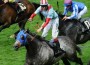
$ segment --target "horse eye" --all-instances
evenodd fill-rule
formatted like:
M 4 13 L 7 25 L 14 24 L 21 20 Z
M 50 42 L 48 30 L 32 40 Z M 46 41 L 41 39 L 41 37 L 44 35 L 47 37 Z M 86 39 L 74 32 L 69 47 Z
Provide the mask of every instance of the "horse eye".
M 23 36 L 22 34 L 21 39 L 24 40 L 24 35 Z

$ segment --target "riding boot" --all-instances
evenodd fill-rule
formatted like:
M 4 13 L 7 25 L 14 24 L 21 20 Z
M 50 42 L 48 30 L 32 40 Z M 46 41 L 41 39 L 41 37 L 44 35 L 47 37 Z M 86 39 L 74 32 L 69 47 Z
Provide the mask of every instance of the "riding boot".
M 57 57 L 65 53 L 65 51 L 60 48 L 60 45 L 59 42 L 53 44 L 56 44 L 55 49 L 55 56 Z
M 64 50 L 61 49 L 60 46 L 58 39 L 56 38 L 55 40 L 54 38 L 52 44 L 49 45 L 51 45 L 53 50 L 54 50 L 54 54 L 56 58 L 57 57 L 63 54 L 64 52 L 65 54 Z

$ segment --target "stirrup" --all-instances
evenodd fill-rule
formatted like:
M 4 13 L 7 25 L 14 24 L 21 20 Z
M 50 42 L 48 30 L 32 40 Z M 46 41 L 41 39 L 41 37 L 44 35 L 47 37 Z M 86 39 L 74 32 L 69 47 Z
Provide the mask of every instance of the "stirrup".
M 56 46 L 54 50 L 54 53 L 55 57 L 61 56 L 61 55 L 65 53 L 61 48 L 59 48 Z

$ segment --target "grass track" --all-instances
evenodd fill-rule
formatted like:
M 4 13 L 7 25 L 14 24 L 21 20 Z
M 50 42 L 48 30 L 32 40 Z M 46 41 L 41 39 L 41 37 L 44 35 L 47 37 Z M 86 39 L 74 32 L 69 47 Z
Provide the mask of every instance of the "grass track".
M 15 24 L 10 27 L 6 29 L 5 29 L 1 32 L 0 33 L 0 65 L 24 65 L 25 59 L 25 55 L 26 51 L 24 47 L 20 48 L 19 51 L 14 51 L 13 46 L 13 44 L 15 40 L 14 39 L 10 39 L 9 36 L 19 29 L 17 24 Z M 90 49 L 89 51 L 90 47 L 90 41 L 88 41 L 88 42 L 82 45 L 80 45 L 81 48 L 83 52 L 83 56 L 81 56 L 84 63 L 84 65 L 88 65 L 87 64 L 90 58 Z M 27 21 L 26 28 L 29 28 L 32 32 L 36 32 L 35 31 L 36 22 L 40 22 L 41 25 L 42 22 L 38 16 L 37 15 L 34 19 L 34 21 L 30 23 L 28 22 Z M 88 9 L 88 13 L 83 17 L 90 17 L 90 0 L 76 0 L 74 1 L 79 1 L 83 2 L 87 5 Z M 55 10 L 57 10 L 56 1 L 57 0 L 48 0 L 51 5 L 52 3 L 52 7 L 53 6 Z M 63 0 L 58 0 L 59 2 L 59 9 L 62 13 L 63 11 Z M 49 34 L 47 38 L 48 39 L 50 39 L 51 38 L 50 31 Z M 36 2 L 39 3 L 39 0 L 35 0 L 32 2 Z M 75 65 L 73 62 L 72 65 Z M 62 65 L 64 64 L 59 64 Z

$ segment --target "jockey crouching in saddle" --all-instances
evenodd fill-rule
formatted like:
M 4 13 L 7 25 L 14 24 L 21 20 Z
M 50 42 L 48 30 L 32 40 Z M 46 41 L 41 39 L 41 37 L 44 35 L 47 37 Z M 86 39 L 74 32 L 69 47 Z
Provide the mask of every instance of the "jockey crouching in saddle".
M 61 20 L 65 20 L 64 21 L 68 19 L 76 19 L 86 28 L 85 23 L 84 25 L 82 21 L 81 23 L 81 16 L 85 14 L 87 12 L 87 8 L 84 3 L 72 1 L 73 0 L 64 0 L 64 4 L 65 8 L 64 6 L 64 11 L 63 15 L 65 15 L 63 19 Z M 68 11 L 73 13 L 70 15 L 72 16 L 67 17 L 66 14 L 67 16 Z M 83 33 L 87 30 L 88 30 L 87 28 Z
M 37 30 L 38 34 L 42 29 L 43 31 L 43 32 L 41 36 L 44 38 L 48 35 L 47 34 L 51 27 L 52 25 L 52 39 L 49 44 L 53 49 L 55 53 L 55 55 L 60 54 L 64 53 L 63 52 L 63 50 L 61 50 L 58 40 L 57 35 L 58 37 L 58 34 L 59 30 L 58 32 L 59 20 L 58 15 L 54 10 L 51 5 L 48 4 L 47 0 L 41 0 L 40 3 L 40 5 L 34 13 L 30 16 L 29 21 L 33 21 L 32 20 L 34 17 L 35 15 L 36 17 L 36 13 L 37 15 L 40 11 L 45 18 L 45 22 L 43 22 L 43 23 L 39 29 Z

